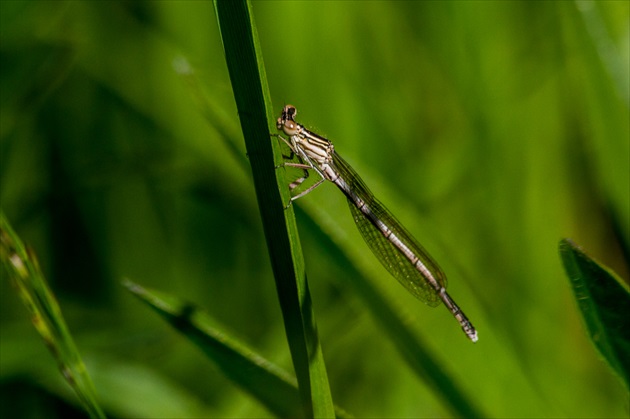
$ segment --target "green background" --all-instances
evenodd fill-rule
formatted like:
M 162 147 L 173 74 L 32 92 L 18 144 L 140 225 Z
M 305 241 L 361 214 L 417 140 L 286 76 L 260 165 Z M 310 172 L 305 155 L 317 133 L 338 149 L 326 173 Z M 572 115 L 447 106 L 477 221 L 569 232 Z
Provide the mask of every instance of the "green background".
M 298 202 L 298 220 L 316 319 L 335 403 L 359 417 L 434 417 L 451 415 L 427 385 L 412 372 L 353 289 L 349 274 L 356 272 L 335 256 L 341 250 L 320 236 L 331 227 L 350 244 L 343 252 L 365 255 L 360 267 L 380 279 L 375 283 L 486 415 L 493 417 L 628 417 L 629 395 L 590 344 L 557 253 L 558 240 L 569 236 L 627 281 L 630 238 L 629 2 L 321 2 L 259 1 L 253 8 L 275 109 L 289 102 L 298 108 L 298 121 L 329 139 L 380 198 L 435 257 L 450 278 L 449 291 L 478 328 L 480 341 L 472 345 L 443 306 L 433 310 L 413 298 L 377 263 L 355 229 L 343 195 L 328 183 Z M 113 417 L 261 417 L 269 412 L 222 375 L 194 346 L 171 329 L 119 285 L 123 277 L 185 298 L 203 307 L 231 334 L 290 371 L 292 367 L 213 6 L 209 1 L 32 2 L 2 1 L 0 5 L 0 204 L 19 235 L 33 247 L 66 315 L 106 412 Z M 3 273 L 0 301 L 0 417 L 66 416 L 76 402 Z

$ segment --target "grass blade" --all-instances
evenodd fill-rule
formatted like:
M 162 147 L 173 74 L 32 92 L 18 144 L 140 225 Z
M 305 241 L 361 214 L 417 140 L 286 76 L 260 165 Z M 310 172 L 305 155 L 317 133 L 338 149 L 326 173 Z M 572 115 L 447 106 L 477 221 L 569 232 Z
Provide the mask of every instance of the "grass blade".
M 123 284 L 127 289 L 159 314 L 175 328 L 191 340 L 233 381 L 256 398 L 273 413 L 281 417 L 295 417 L 300 415 L 302 410 L 300 396 L 295 378 L 238 341 L 217 329 L 213 320 L 205 313 L 196 307 L 177 298 L 154 290 L 148 290 L 126 279 Z M 351 417 L 339 408 L 335 408 L 337 418 Z
M 60 308 L 40 269 L 34 253 L 26 248 L 9 224 L 3 212 L 0 212 L 0 259 L 4 268 L 15 285 L 20 296 L 32 316 L 32 322 L 48 348 L 56 359 L 61 373 L 76 393 L 91 418 L 106 418 L 97 401 L 95 390 L 61 312 Z
M 283 171 L 274 170 L 281 158 L 280 152 L 272 148 L 275 143 L 270 138 L 270 133 L 275 132 L 274 117 L 262 58 L 250 4 L 246 1 L 215 0 L 215 6 L 227 64 L 253 174 L 253 178 L 280 302 L 286 331 L 304 408 L 304 415 L 308 417 L 333 417 L 334 411 L 326 371 L 315 325 L 299 239 L 292 209 L 284 210 L 285 204 L 289 198 Z
M 560 242 L 559 250 L 566 272 L 571 282 L 576 299 L 592 341 L 607 362 L 628 388 L 630 381 L 630 315 L 630 293 L 627 286 L 611 271 L 588 256 L 583 250 L 570 240 L 564 239 Z

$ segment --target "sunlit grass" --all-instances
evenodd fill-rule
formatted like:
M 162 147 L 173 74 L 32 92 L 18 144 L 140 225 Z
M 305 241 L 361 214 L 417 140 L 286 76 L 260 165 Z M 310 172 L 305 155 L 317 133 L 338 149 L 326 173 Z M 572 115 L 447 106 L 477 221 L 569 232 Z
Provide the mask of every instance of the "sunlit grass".
M 321 345 L 334 402 L 359 416 L 433 417 L 454 414 L 435 388 L 419 378 L 407 362 L 419 353 L 404 353 L 371 301 L 368 289 L 395 310 L 395 314 L 487 415 L 495 417 L 627 417 L 627 393 L 591 346 L 556 249 L 560 238 L 571 237 L 627 282 L 630 185 L 627 82 L 628 2 L 307 2 L 265 1 L 252 4 L 275 115 L 288 102 L 300 108 L 300 122 L 331 139 L 374 192 L 439 262 L 449 278 L 449 290 L 479 330 L 479 344 L 470 345 L 443 306 L 432 309 L 414 299 L 378 265 L 356 231 L 343 196 L 330 184 L 296 202 L 297 222 Z M 290 372 L 292 367 L 253 182 L 241 133 L 238 115 L 212 2 L 1 2 L 0 127 L 1 205 L 19 235 L 34 248 L 83 354 L 106 355 L 118 378 L 139 384 L 137 369 L 114 368 L 132 362 L 150 373 L 152 383 L 178 383 L 181 393 L 156 385 L 160 400 L 194 400 L 218 417 L 269 416 L 269 412 L 237 387 L 183 338 L 173 332 L 118 286 L 122 276 L 196 303 L 249 344 L 256 352 Z M 29 417 L 19 400 L 37 400 L 43 406 L 62 397 L 41 391 L 40 376 L 14 350 L 4 353 L 2 404 L 10 416 Z M 2 284 L 3 348 L 32 331 L 14 292 Z M 93 378 L 106 413 L 114 404 L 116 389 Z M 172 69 L 176 59 L 185 59 L 196 83 Z M 116 415 L 132 416 L 130 408 L 117 406 Z M 205 98 L 212 104 L 205 110 L 198 98 Z M 192 417 L 200 412 L 181 403 Z

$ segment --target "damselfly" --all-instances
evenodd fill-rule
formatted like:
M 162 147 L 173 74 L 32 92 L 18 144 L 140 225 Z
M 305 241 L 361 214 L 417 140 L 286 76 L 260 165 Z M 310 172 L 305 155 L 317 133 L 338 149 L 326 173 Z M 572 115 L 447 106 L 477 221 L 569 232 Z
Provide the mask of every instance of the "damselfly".
M 383 204 L 378 201 L 351 166 L 336 153 L 333 145 L 329 140 L 310 131 L 295 121 L 297 110 L 293 105 L 286 105 L 277 121 L 277 128 L 289 137 L 288 140 L 278 135 L 289 147 L 292 152 L 291 158 L 297 156 L 299 163 L 286 162 L 284 166 L 291 166 L 304 170 L 304 176 L 291 183 L 290 188 L 294 189 L 304 182 L 312 169 L 321 177 L 316 183 L 302 192 L 292 197 L 291 201 L 307 194 L 326 180 L 333 181 L 346 196 L 355 222 L 362 236 L 374 254 L 389 272 L 412 294 L 430 306 L 436 306 L 442 301 L 458 321 L 466 335 L 474 342 L 478 341 L 477 331 L 465 315 L 446 291 L 447 280 L 445 274 L 433 259 Z

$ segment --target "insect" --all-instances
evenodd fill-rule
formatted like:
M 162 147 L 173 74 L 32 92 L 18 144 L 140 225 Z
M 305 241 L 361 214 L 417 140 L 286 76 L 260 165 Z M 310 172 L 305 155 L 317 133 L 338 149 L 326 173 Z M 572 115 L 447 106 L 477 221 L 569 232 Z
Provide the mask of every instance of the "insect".
M 293 105 L 286 105 L 277 121 L 277 129 L 287 135 L 288 139 L 278 135 L 292 151 L 290 158 L 297 156 L 299 163 L 286 162 L 285 166 L 295 167 L 304 170 L 304 176 L 291 183 L 290 190 L 296 189 L 307 178 L 310 170 L 314 171 L 321 177 L 316 183 L 291 198 L 291 202 L 307 194 L 327 180 L 335 184 L 347 197 L 353 218 L 362 236 L 373 253 L 389 272 L 415 297 L 431 306 L 436 306 L 442 301 L 459 323 L 467 336 L 475 343 L 478 339 L 477 331 L 459 307 L 446 291 L 447 281 L 445 275 L 437 263 L 381 202 L 377 200 L 353 168 L 337 154 L 332 143 L 325 138 L 307 129 L 295 121 L 297 110 Z

